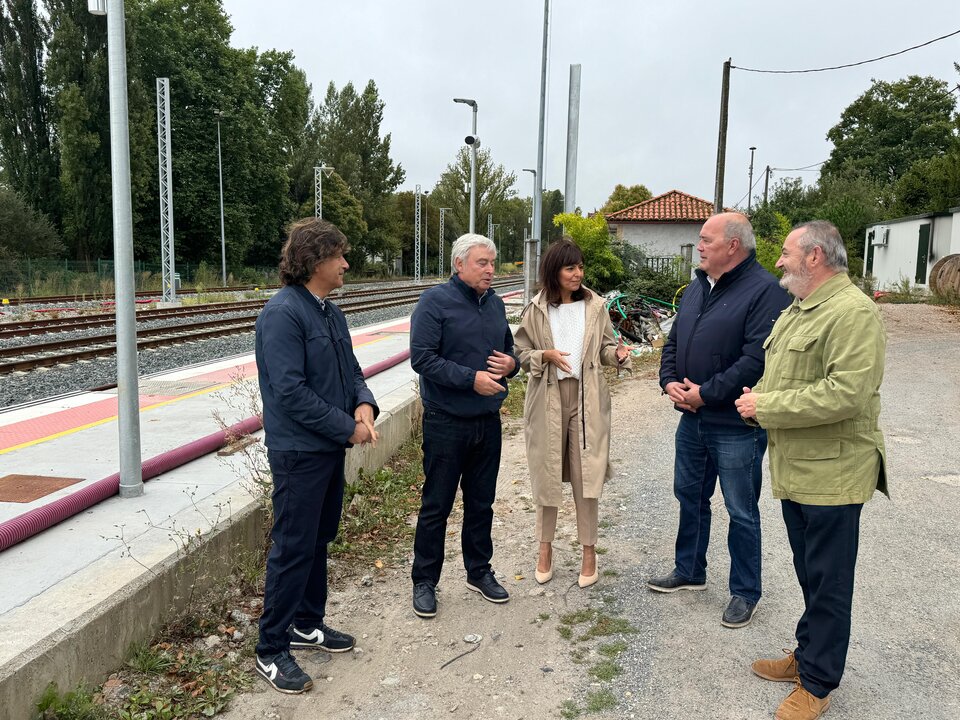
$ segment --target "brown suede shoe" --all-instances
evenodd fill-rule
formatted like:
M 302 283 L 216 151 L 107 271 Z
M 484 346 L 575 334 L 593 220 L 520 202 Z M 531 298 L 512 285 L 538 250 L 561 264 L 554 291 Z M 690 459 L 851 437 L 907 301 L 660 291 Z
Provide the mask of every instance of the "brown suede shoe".
M 784 648 L 783 652 L 787 654 L 785 658 L 775 659 L 761 659 L 752 663 L 751 667 L 754 674 L 764 679 L 777 682 L 796 682 L 799 678 L 798 666 L 793 652 Z
M 815 720 L 823 715 L 830 706 L 830 696 L 821 699 L 811 695 L 798 681 L 796 686 L 781 704 L 775 714 L 775 720 Z

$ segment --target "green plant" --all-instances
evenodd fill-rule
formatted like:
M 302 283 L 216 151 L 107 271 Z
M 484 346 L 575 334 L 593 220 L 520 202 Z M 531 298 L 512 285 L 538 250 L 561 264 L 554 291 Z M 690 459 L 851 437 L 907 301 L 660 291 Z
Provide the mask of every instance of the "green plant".
M 566 700 L 561 704 L 560 711 L 561 717 L 567 720 L 571 720 L 578 717 L 582 714 L 582 711 L 578 705 L 571 700 Z
M 600 681 L 609 681 L 622 674 L 623 670 L 616 662 L 609 658 L 600 661 L 589 668 L 588 672 L 591 676 Z
M 82 687 L 67 692 L 61 695 L 56 683 L 50 683 L 40 697 L 36 705 L 40 720 L 103 720 L 107 717 L 105 710 L 94 702 L 93 695 Z
M 610 643 L 601 644 L 598 649 L 598 653 L 608 658 L 615 658 L 625 651 L 628 647 L 627 643 L 621 640 Z
M 501 414 L 516 418 L 522 418 L 524 413 L 524 407 L 526 391 L 526 378 L 522 370 L 517 375 L 508 381 L 508 386 L 509 390 L 508 395 L 501 407 Z
M 626 619 L 598 612 L 593 624 L 579 640 L 584 641 L 594 638 L 608 636 L 618 634 L 626 634 L 638 632 Z
M 611 709 L 617 705 L 617 700 L 614 694 L 610 691 L 605 689 L 587 693 L 586 704 L 586 711 L 589 713 L 597 713 Z
M 145 643 L 138 643 L 131 648 L 131 655 L 127 662 L 128 666 L 139 672 L 150 674 L 160 674 L 166 671 L 174 665 L 175 661 L 167 652 L 158 646 L 151 646 Z

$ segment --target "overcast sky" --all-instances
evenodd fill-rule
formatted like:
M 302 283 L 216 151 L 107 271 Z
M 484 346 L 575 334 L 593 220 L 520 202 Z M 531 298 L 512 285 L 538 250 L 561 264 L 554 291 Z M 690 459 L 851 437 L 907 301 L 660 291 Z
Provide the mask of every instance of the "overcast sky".
M 675 188 L 708 199 L 713 198 L 722 64 L 730 56 L 735 66 L 765 69 L 806 69 L 855 62 L 894 52 L 960 29 L 960 7 L 955 0 L 853 2 L 842 0 L 795 3 L 697 0 L 671 3 L 634 0 L 553 0 L 550 4 L 551 39 L 548 75 L 545 187 L 564 187 L 569 65 L 583 65 L 576 204 L 589 211 L 603 203 L 616 183 L 644 183 L 655 195 Z M 315 99 L 322 100 L 327 83 L 364 85 L 373 78 L 386 105 L 382 131 L 392 133 L 392 156 L 407 172 L 403 189 L 430 189 L 454 156 L 471 126 L 470 108 L 451 102 L 454 96 L 478 100 L 478 133 L 496 161 L 517 174 L 519 195 L 531 194 L 532 177 L 520 169 L 536 167 L 543 0 L 432 1 L 222 0 L 234 26 L 233 46 L 291 50 L 313 86 Z M 900 56 L 852 69 L 802 75 L 765 75 L 732 71 L 724 204 L 733 205 L 746 196 L 751 145 L 757 146 L 754 179 L 762 178 L 764 167 L 793 168 L 825 161 L 832 147 L 824 137 L 844 108 L 878 79 L 893 81 L 912 74 L 933 75 L 955 86 L 960 80 L 952 62 L 960 60 L 960 35 Z M 774 180 L 791 174 L 814 182 L 816 173 L 773 173 Z

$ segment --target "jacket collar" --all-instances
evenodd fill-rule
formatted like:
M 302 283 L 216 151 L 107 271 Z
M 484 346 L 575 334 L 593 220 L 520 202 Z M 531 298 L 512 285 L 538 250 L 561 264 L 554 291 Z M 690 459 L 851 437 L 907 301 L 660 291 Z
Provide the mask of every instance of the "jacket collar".
M 802 310 L 810 310 L 825 302 L 852 284 L 847 274 L 843 272 L 839 272 L 827 280 L 817 288 L 805 299 L 801 300 L 795 298 L 794 302 Z
M 754 250 L 749 252 L 748 256 L 740 263 L 730 270 L 722 274 L 715 284 L 714 289 L 725 287 L 735 281 L 737 277 L 745 273 L 749 267 L 753 265 L 756 260 L 756 251 Z M 694 272 L 703 284 L 709 284 L 708 275 L 698 267 Z
M 450 280 L 450 284 L 457 288 L 461 292 L 472 302 L 477 302 L 481 304 L 485 303 L 489 297 L 496 294 L 493 288 L 489 288 L 482 295 L 478 295 L 475 290 L 460 279 L 458 274 L 453 274 Z
M 322 303 L 318 301 L 316 297 L 303 285 L 288 285 L 292 292 L 299 297 L 301 301 L 311 307 L 315 308 L 319 311 L 324 312 L 327 310 L 327 305 L 330 300 L 330 295 L 327 296 Z

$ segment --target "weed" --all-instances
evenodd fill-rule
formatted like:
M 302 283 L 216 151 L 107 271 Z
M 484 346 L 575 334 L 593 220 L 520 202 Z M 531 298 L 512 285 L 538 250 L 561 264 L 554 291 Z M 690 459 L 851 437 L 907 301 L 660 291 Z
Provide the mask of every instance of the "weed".
M 602 571 L 602 575 L 605 577 L 618 577 L 619 573 L 615 570 L 609 569 L 607 569 Z
M 61 695 L 55 683 L 50 683 L 38 701 L 36 706 L 41 720 L 104 720 L 107 716 L 105 710 L 95 702 L 93 695 L 81 687 Z
M 599 546 L 596 546 L 595 549 L 596 554 L 600 555 L 604 555 L 608 553 L 609 552 L 607 548 Z
M 560 710 L 561 717 L 567 720 L 579 717 L 583 712 L 577 704 L 570 700 L 567 700 L 562 703 Z
M 623 670 L 617 663 L 610 659 L 604 659 L 589 668 L 588 672 L 591 676 L 600 681 L 609 681 L 622 674 Z
M 550 619 L 551 615 L 548 613 L 540 613 L 537 618 L 541 621 L 545 621 Z
M 618 634 L 628 634 L 638 632 L 626 619 L 598 613 L 594 623 L 580 639 L 581 641 Z
M 128 666 L 137 671 L 146 674 L 162 674 L 174 665 L 175 661 L 166 650 L 157 645 L 151 646 L 144 643 L 138 643 L 131 647 L 131 658 L 126 662 Z
M 560 622 L 566 626 L 571 626 L 593 621 L 597 616 L 597 611 L 589 608 L 583 608 L 560 616 Z
M 572 661 L 576 664 L 580 664 L 584 663 L 588 650 L 583 647 L 578 647 L 571 651 L 571 657 Z
M 618 656 L 622 653 L 627 650 L 628 646 L 626 642 L 620 640 L 609 643 L 601 644 L 598 649 L 598 652 L 605 657 L 610 658 L 614 658 Z
M 513 378 L 508 381 L 508 395 L 501 407 L 501 414 L 507 416 L 515 418 L 522 418 L 524 415 L 524 407 L 526 391 L 526 381 L 524 373 L 522 371 Z
M 573 635 L 573 631 L 569 626 L 563 625 L 557 626 L 557 630 L 561 637 L 566 640 L 571 640 Z
M 587 694 L 586 703 L 586 711 L 589 713 L 597 713 L 614 708 L 617 704 L 616 696 L 610 690 L 602 689 Z

